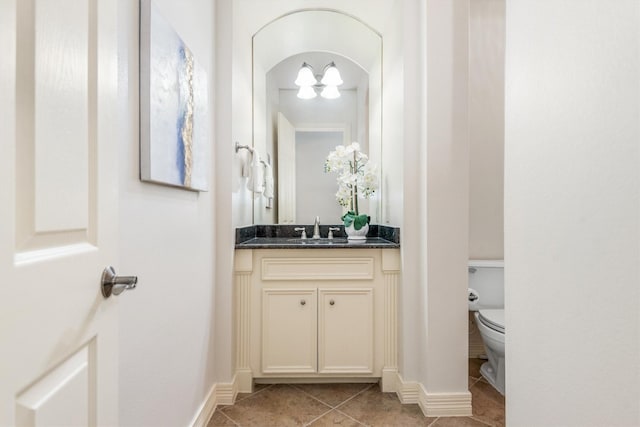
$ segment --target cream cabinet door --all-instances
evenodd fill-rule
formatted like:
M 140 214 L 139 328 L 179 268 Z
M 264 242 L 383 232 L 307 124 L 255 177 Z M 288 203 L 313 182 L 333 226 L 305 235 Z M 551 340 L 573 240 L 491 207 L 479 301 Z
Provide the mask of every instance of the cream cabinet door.
M 315 373 L 317 368 L 317 289 L 263 289 L 262 302 L 262 369 L 263 373 Z
M 364 374 L 373 372 L 374 349 L 373 334 L 373 288 L 334 289 L 319 289 L 318 316 L 318 372 L 322 374 L 331 374 L 354 373 Z

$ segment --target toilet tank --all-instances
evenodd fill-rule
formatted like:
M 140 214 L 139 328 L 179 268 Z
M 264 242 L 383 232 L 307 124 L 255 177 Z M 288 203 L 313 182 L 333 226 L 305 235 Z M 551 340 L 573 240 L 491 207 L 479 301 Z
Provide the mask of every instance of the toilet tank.
M 472 311 L 489 308 L 504 308 L 504 260 L 471 260 L 468 262 L 469 276 L 468 282 L 469 292 L 469 310 Z

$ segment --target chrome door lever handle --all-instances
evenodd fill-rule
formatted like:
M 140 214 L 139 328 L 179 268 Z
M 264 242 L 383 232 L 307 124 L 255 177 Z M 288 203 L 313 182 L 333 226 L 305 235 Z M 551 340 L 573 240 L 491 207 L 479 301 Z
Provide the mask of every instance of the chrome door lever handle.
M 110 297 L 112 294 L 116 295 L 120 295 L 123 291 L 128 290 L 135 289 L 137 284 L 137 276 L 117 276 L 113 267 L 110 266 L 105 268 L 101 277 L 101 289 L 102 295 L 106 298 Z

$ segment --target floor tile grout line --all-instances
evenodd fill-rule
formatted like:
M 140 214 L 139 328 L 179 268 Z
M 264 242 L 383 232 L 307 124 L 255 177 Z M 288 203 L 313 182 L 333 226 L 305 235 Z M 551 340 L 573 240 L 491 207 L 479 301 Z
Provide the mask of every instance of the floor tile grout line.
M 290 386 L 301 392 L 307 396 L 327 406 L 333 410 L 333 406 L 326 402 L 325 402 L 317 397 L 312 395 L 301 388 L 296 384 L 290 384 Z
M 318 402 L 330 408 L 325 412 L 308 422 L 303 424 L 303 426 L 308 426 L 334 410 L 334 407 L 307 392 L 301 388 L 296 384 L 284 384 L 300 392 Z
M 487 384 L 491 384 L 483 377 L 482 377 L 477 380 Z
M 292 384 L 289 385 L 301 392 L 307 396 L 327 406 L 332 409 L 334 409 L 334 407 L 328 403 L 323 401 L 317 397 L 312 395 L 296 385 Z
M 317 417 L 303 426 L 309 426 L 331 412 L 335 411 L 343 415 L 359 424 L 363 426 L 368 427 L 368 425 L 338 409 L 338 407 L 342 406 L 359 395 L 370 389 L 378 383 L 372 383 L 367 386 L 347 399 L 346 399 L 335 406 L 333 406 L 323 401 L 307 392 L 303 389 L 297 384 L 286 384 L 297 390 L 317 401 L 331 408 L 326 412 Z
M 334 409 L 337 409 L 343 406 L 348 402 L 352 400 L 361 394 L 372 388 L 374 386 L 378 384 L 376 383 L 374 383 L 357 393 L 348 399 L 347 399 L 335 407 Z
M 228 419 L 236 426 L 240 427 L 240 424 L 234 420 L 229 416 L 223 412 L 221 409 L 220 413 Z
M 335 409 L 355 397 L 359 394 L 365 391 L 375 384 L 376 383 L 372 383 L 372 384 L 345 400 L 336 405 L 335 406 L 323 401 L 317 397 L 312 395 L 301 388 L 294 384 L 291 384 L 293 387 L 321 403 L 328 406 L 333 409 Z
M 338 409 L 333 409 L 337 412 L 356 422 L 361 425 L 366 426 L 368 427 L 369 425 L 353 417 Z
M 376 386 L 376 383 L 362 384 L 364 388 L 343 401 L 338 403 L 334 406 L 324 401 L 301 388 L 299 384 L 283 383 L 281 384 L 299 392 L 326 407 L 324 412 L 309 422 L 301 424 L 301 426 L 308 426 L 327 416 L 332 412 L 351 420 L 360 426 L 369 427 L 366 423 L 355 418 L 342 410 L 349 402 Z M 264 384 L 266 386 L 237 400 L 231 405 L 223 405 L 217 406 L 214 412 L 220 412 L 224 418 L 231 422 L 234 426 L 241 427 L 242 425 L 227 414 L 226 410 L 232 407 L 237 403 L 243 402 L 268 390 L 272 389 L 276 384 Z M 489 427 L 497 427 L 501 424 L 479 418 L 474 413 L 471 416 L 463 417 L 480 423 L 484 426 Z M 476 377 L 469 375 L 471 381 L 469 385 L 469 391 L 478 384 L 489 384 L 482 375 Z M 429 423 L 427 427 L 437 427 L 441 417 L 435 417 L 435 419 Z
M 482 423 L 489 427 L 494 427 L 497 425 L 493 423 L 488 423 L 487 421 L 480 419 L 474 416 L 472 416 L 468 418 L 470 418 L 474 420 Z
M 328 414 L 334 410 L 335 409 L 331 408 L 329 410 L 323 413 L 317 417 L 313 419 L 307 423 L 303 424 L 304 427 L 309 426 L 315 422 L 316 421 Z
M 273 387 L 274 384 L 270 384 L 260 390 L 253 392 L 246 396 L 240 399 L 236 399 L 233 404 L 233 405 L 225 405 L 227 406 L 231 406 L 235 405 L 237 403 L 252 397 L 261 393 L 264 391 L 269 389 Z
M 473 383 L 470 386 L 469 384 L 469 389 L 470 389 L 478 383 L 478 382 L 482 379 L 479 378 L 475 379 Z

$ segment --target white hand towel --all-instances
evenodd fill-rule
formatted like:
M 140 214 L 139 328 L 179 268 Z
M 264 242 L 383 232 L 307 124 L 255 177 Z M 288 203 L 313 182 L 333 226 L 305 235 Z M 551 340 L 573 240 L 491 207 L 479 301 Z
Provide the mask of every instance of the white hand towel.
M 255 193 L 263 193 L 264 189 L 264 167 L 260 161 L 260 157 L 258 152 L 254 149 L 251 166 L 251 175 L 248 180 L 247 184 L 247 188 Z
M 264 192 L 263 194 L 266 198 L 271 199 L 274 197 L 274 183 L 273 170 L 271 165 L 265 162 L 264 175 L 264 180 L 265 184 L 264 188 Z
M 250 152 L 247 151 L 249 150 L 243 150 L 240 156 L 241 164 L 241 175 L 243 178 L 247 178 L 251 176 L 251 156 Z

